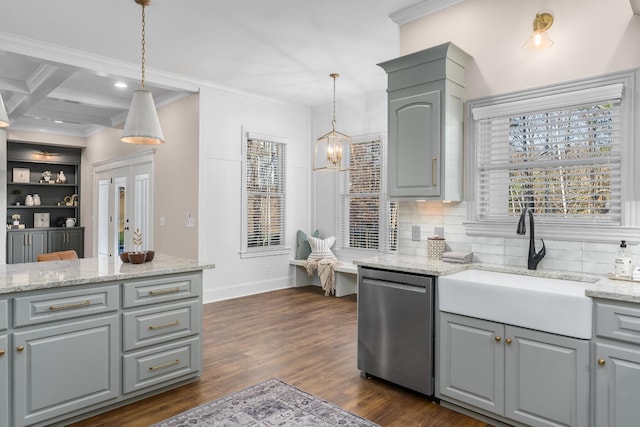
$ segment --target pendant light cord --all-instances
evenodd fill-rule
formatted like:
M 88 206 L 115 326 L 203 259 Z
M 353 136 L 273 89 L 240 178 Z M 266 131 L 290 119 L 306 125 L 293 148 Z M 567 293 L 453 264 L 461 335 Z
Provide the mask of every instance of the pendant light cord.
M 142 24 L 141 29 L 142 27 L 141 34 L 141 87 L 144 91 L 145 71 L 145 5 L 146 4 L 142 3 L 142 21 L 141 19 Z
M 333 113 L 332 126 L 332 130 L 335 131 L 336 118 L 336 78 L 340 75 L 336 73 L 329 74 L 331 75 L 329 76 L 333 78 Z

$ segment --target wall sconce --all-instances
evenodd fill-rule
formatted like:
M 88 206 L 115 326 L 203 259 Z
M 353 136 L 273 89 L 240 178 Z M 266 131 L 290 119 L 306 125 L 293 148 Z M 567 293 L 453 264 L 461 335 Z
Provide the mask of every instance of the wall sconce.
M 528 40 L 523 44 L 522 49 L 525 50 L 540 50 L 548 48 L 553 45 L 553 41 L 546 32 L 551 28 L 554 21 L 553 15 L 549 13 L 538 13 L 534 19 L 533 24 L 533 31 Z
M 333 73 L 329 76 L 333 78 L 333 111 L 332 130 L 326 134 L 316 139 L 313 162 L 313 171 L 345 171 L 350 169 L 342 164 L 347 160 L 344 156 L 348 153 L 353 154 L 352 139 L 351 137 L 335 130 L 336 119 L 335 118 L 336 101 L 335 92 L 335 82 L 339 74 Z

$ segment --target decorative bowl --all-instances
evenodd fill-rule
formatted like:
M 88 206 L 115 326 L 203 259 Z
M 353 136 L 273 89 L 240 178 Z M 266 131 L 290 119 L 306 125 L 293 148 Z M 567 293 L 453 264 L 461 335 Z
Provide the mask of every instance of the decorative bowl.
M 155 251 L 153 250 L 148 250 L 144 253 L 146 254 L 145 262 L 149 262 L 152 261 L 155 255 Z
M 123 263 L 129 263 L 129 260 L 128 256 L 129 252 L 121 252 L 119 255 L 120 258 Z
M 145 252 L 129 252 L 128 255 L 129 262 L 132 264 L 141 264 L 145 262 L 146 254 Z

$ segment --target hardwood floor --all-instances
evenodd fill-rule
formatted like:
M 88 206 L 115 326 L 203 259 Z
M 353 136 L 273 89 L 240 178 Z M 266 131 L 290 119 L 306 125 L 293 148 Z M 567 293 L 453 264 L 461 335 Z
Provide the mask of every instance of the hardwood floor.
M 356 366 L 356 297 L 350 296 L 341 298 L 325 297 L 319 288 L 311 286 L 276 291 L 203 305 L 203 374 L 199 381 L 74 424 L 74 426 L 147 426 L 199 405 L 274 377 L 377 423 L 383 426 L 458 426 L 483 427 L 487 424 L 446 409 L 418 395 L 382 381 L 362 378 Z

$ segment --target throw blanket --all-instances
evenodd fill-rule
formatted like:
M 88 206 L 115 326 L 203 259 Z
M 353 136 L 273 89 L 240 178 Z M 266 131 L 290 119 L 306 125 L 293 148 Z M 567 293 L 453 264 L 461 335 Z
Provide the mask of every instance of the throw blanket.
M 336 259 L 322 258 L 324 259 L 315 260 L 309 259 L 305 261 L 305 267 L 309 276 L 312 276 L 317 269 L 322 288 L 325 292 L 325 297 L 335 293 L 335 266 L 341 263 Z

